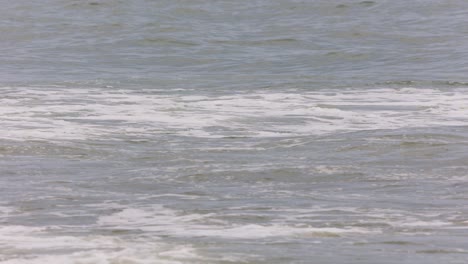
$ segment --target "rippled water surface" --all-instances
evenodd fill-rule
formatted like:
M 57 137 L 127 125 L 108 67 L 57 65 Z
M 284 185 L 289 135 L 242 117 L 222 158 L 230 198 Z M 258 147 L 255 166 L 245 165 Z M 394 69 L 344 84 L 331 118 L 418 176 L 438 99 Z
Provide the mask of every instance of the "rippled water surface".
M 218 1 L 208 0 L 178 1 L 60 0 L 4 2 L 0 14 L 0 264 L 157 263 L 406 263 L 417 264 L 466 263 L 468 252 L 468 54 L 468 1 L 296 1 L 290 0 Z

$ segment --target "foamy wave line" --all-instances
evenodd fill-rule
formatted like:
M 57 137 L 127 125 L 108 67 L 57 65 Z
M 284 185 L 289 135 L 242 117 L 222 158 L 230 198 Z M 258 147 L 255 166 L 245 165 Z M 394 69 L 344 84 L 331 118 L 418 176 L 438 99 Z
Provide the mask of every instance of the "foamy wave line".
M 350 234 L 371 234 L 379 231 L 354 227 L 346 228 L 324 227 L 297 226 L 278 223 L 273 223 L 266 225 L 255 224 L 235 225 L 215 219 L 215 215 L 211 214 L 197 214 L 181 215 L 176 211 L 160 206 L 156 208 L 128 208 L 114 214 L 100 217 L 98 223 L 103 228 L 135 229 L 147 232 L 154 232 L 160 234 L 184 237 L 212 237 L 242 239 L 259 239 L 271 237 L 332 237 Z
M 326 134 L 335 132 L 416 127 L 447 126 L 462 126 L 468 124 L 468 90 L 454 89 L 447 91 L 435 89 L 386 89 L 296 92 L 262 92 L 246 93 L 218 96 L 199 96 L 179 94 L 173 95 L 162 94 L 154 91 L 116 90 L 108 88 L 84 89 L 56 88 L 1 88 L 0 107 L 0 138 L 14 140 L 74 140 L 131 137 L 143 137 L 164 134 L 198 137 L 277 137 Z
M 195 260 L 199 261 L 205 258 L 197 254 L 196 250 L 190 245 L 171 245 L 158 241 L 143 239 L 127 240 L 113 236 L 101 236 L 97 235 L 81 236 L 77 236 L 55 235 L 50 232 L 52 228 L 45 228 L 21 226 L 2 226 L 0 229 L 0 263 L 7 264 L 40 264 L 47 263 L 52 264 L 81 263 L 149 263 L 174 264 L 189 263 Z

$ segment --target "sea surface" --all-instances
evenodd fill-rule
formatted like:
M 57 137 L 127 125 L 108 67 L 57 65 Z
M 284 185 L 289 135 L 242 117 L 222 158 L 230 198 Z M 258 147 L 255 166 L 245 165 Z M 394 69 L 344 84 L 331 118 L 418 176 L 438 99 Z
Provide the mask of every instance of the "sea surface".
M 4 0 L 0 9 L 0 264 L 235 264 L 300 264 L 468 264 L 468 0 L 371 0 L 274 0 Z

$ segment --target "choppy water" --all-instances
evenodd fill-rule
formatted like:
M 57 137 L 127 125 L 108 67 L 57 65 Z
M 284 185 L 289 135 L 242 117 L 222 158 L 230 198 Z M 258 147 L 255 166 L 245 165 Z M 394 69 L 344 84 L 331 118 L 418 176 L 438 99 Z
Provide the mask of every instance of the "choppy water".
M 180 1 L 57 0 L 37 1 L 2 2 L 0 17 L 0 263 L 405 263 L 417 264 L 465 263 L 468 258 L 468 53 L 468 1 L 295 1 L 291 0 L 219 1 L 208 0 Z

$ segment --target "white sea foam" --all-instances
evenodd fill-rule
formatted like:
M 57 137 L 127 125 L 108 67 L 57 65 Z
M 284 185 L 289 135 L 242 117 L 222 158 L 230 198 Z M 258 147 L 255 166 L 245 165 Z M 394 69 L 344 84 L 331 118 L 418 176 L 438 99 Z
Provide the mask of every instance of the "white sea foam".
M 87 234 L 80 236 L 62 234 L 66 227 L 54 226 L 45 227 L 5 226 L 0 227 L 0 263 L 14 264 L 57 263 L 164 263 L 172 264 L 210 261 L 214 260 L 205 256 L 190 244 L 168 244 L 160 237 L 190 238 L 204 237 L 222 239 L 311 238 L 350 236 L 372 236 L 385 232 L 385 228 L 379 229 L 374 225 L 379 223 L 391 226 L 393 231 L 405 233 L 412 229 L 411 234 L 416 230 L 423 229 L 428 235 L 434 230 L 455 228 L 454 222 L 441 220 L 439 213 L 429 212 L 411 213 L 399 210 L 345 207 L 284 208 L 273 208 L 269 211 L 277 212 L 278 218 L 268 223 L 233 223 L 226 220 L 218 219 L 218 215 L 213 213 L 201 214 L 184 212 L 157 205 L 141 207 L 126 207 L 116 204 L 96 204 L 96 206 L 110 206 L 121 211 L 99 217 L 97 223 L 89 228 L 114 230 L 143 231 L 146 236 L 122 236 Z M 350 223 L 349 227 L 315 227 L 310 224 L 300 223 L 300 219 L 318 217 L 337 213 L 341 215 L 359 216 L 359 227 Z M 249 211 L 249 207 L 228 208 L 234 210 Z M 238 256 L 239 263 L 253 256 Z M 364 227 L 367 222 L 370 227 Z
M 396 225 L 396 226 L 405 227 L 416 227 L 420 228 L 427 227 L 440 227 L 451 226 L 452 224 L 452 223 L 441 221 L 436 221 L 438 220 L 432 221 L 420 221 L 416 220 L 414 221 L 401 222 Z
M 374 230 L 353 227 L 345 228 L 323 227 L 299 226 L 282 223 L 258 224 L 233 224 L 215 219 L 215 215 L 211 214 L 190 214 L 184 215 L 170 209 L 162 207 L 150 207 L 146 208 L 129 208 L 117 213 L 99 218 L 98 224 L 105 228 L 137 229 L 147 232 L 155 232 L 160 234 L 184 237 L 214 237 L 244 239 L 255 239 L 271 237 L 292 237 L 323 236 L 337 236 L 347 234 L 367 234 L 374 233 Z
M 29 264 L 48 263 L 52 264 L 91 263 L 105 264 L 114 263 L 159 263 L 163 264 L 192 263 L 200 263 L 214 261 L 209 256 L 205 256 L 191 244 L 169 244 L 160 237 L 170 236 L 181 238 L 211 237 L 225 239 L 260 239 L 274 237 L 333 237 L 354 234 L 370 234 L 374 232 L 361 228 L 340 228 L 332 227 L 316 228 L 309 226 L 289 225 L 285 223 L 257 224 L 234 224 L 217 219 L 215 214 L 188 214 L 161 206 L 155 206 L 139 208 L 126 208 L 110 205 L 121 210 L 120 212 L 100 217 L 97 223 L 88 228 L 115 230 L 144 231 L 146 236 L 126 236 L 93 234 L 73 235 L 63 234 L 68 228 L 64 226 L 37 227 L 5 225 L 0 227 L 0 263 L 11 264 Z M 215 259 L 236 262 L 243 262 L 247 259 L 256 258 L 252 255 L 235 255 L 227 255 L 224 259 Z M 312 243 L 320 243 L 319 240 Z
M 168 95 L 151 92 L 137 92 L 130 90 L 95 89 L 43 88 L 2 88 L 0 99 L 0 138 L 18 140 L 32 139 L 63 140 L 131 136 L 145 136 L 170 133 L 183 136 L 208 137 L 240 136 L 259 137 L 279 137 L 295 135 L 313 135 L 345 131 L 353 131 L 377 129 L 395 129 L 409 127 L 456 126 L 468 124 L 468 91 L 461 89 L 446 91 L 435 89 L 385 89 L 296 92 L 261 92 L 216 96 Z
M 0 218 L 3 217 L 5 217 L 9 215 L 15 211 L 15 208 L 6 206 L 0 206 Z
M 169 245 L 155 239 L 125 239 L 112 236 L 101 236 L 97 235 L 79 236 L 71 236 L 52 234 L 50 228 L 44 228 L 20 226 L 4 226 L 0 228 L 0 263 L 11 264 L 41 264 L 45 263 L 56 264 L 79 263 L 107 264 L 112 263 L 151 263 L 174 264 L 190 262 L 201 258 L 196 251 L 191 245 Z M 56 230 L 61 230 L 57 226 Z

